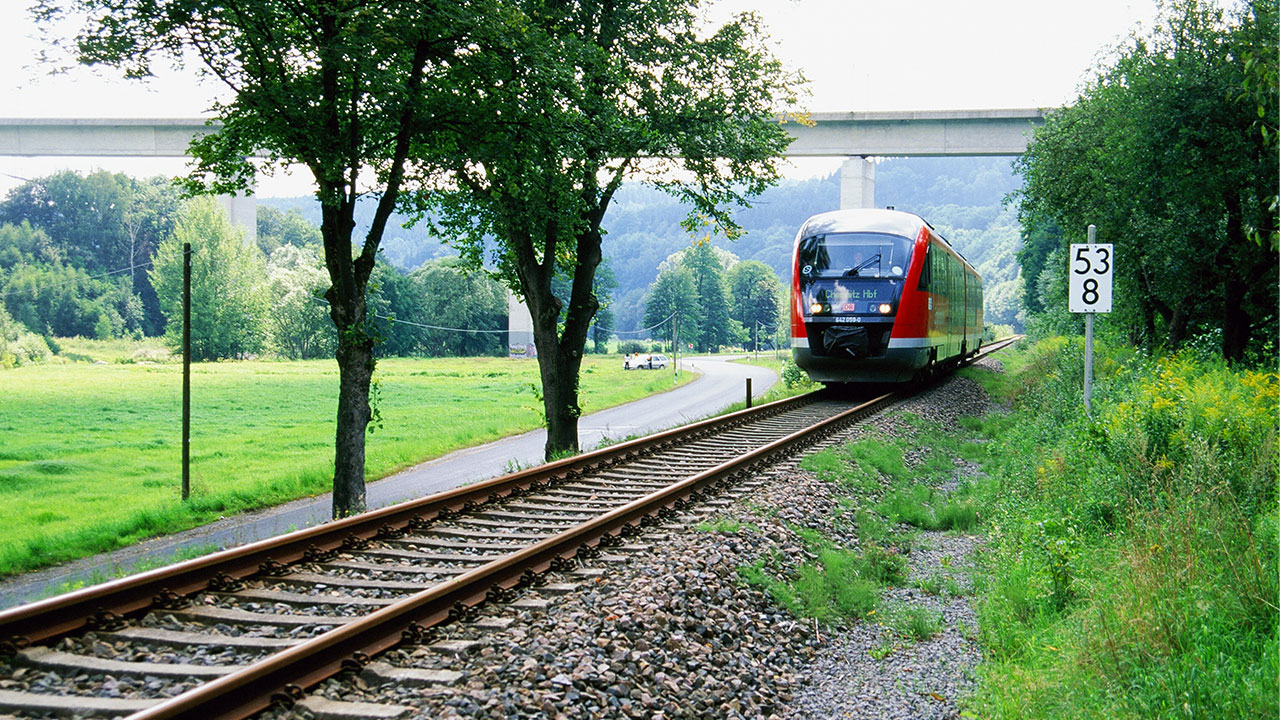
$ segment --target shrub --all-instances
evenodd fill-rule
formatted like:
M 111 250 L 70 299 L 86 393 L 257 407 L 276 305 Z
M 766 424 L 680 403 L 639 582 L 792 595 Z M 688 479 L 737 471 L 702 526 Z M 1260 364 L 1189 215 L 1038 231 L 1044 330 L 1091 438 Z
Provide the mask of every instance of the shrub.
M 793 362 L 789 360 L 784 363 L 781 375 L 783 382 L 788 388 L 793 389 L 809 386 L 814 384 L 807 374 L 802 370 Z

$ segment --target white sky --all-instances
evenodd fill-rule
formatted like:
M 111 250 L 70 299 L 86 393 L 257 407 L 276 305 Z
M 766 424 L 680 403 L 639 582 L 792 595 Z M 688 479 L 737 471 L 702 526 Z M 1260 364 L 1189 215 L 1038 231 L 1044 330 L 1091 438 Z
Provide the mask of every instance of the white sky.
M 713 20 L 746 10 L 758 11 L 772 35 L 776 54 L 790 67 L 801 70 L 810 82 L 810 111 L 857 111 L 1047 107 L 1071 102 L 1079 84 L 1103 53 L 1139 23 L 1149 27 L 1155 15 L 1154 0 L 811 0 L 713 0 L 708 13 Z M 144 84 L 116 79 L 110 70 L 77 69 L 55 77 L 34 62 L 41 48 L 37 31 L 26 9 L 30 0 L 0 0 L 0 117 L 190 117 L 204 115 L 219 87 L 197 82 L 190 74 L 170 73 Z M 26 179 L 67 168 L 85 171 L 98 167 L 140 175 L 180 173 L 182 161 L 115 159 L 39 159 L 0 157 L 0 194 Z M 296 179 L 263 179 L 257 192 L 263 196 L 308 194 L 307 186 Z M 830 172 L 840 160 L 818 160 L 802 163 L 789 174 L 798 177 Z

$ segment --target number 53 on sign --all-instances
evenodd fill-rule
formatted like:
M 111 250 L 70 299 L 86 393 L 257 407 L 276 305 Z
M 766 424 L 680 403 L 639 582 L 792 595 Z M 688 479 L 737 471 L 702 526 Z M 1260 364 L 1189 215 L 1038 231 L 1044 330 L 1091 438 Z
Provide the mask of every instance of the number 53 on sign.
M 1069 274 L 1069 311 L 1073 313 L 1109 313 L 1112 309 L 1113 244 L 1071 244 L 1070 249 Z

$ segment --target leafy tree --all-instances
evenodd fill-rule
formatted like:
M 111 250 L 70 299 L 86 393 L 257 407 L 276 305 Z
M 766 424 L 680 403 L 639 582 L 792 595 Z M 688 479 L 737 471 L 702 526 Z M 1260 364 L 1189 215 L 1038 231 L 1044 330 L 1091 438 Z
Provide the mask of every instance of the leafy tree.
M 1051 115 L 1017 165 L 1026 182 L 1021 192 L 1023 219 L 1043 216 L 1064 229 L 1071 240 L 1080 241 L 1088 224 L 1098 225 L 1100 239 L 1116 244 L 1115 311 L 1111 320 L 1127 326 L 1132 336 L 1177 349 L 1187 338 L 1214 326 L 1222 329 L 1222 355 L 1239 361 L 1254 333 L 1273 320 L 1278 297 L 1274 274 L 1279 258 L 1275 248 L 1250 240 L 1250 232 L 1269 237 L 1278 222 L 1269 205 L 1278 181 L 1278 157 L 1255 126 L 1257 106 L 1239 98 L 1246 81 L 1242 55 L 1247 51 L 1274 53 L 1275 15 L 1248 13 L 1229 19 L 1218 7 L 1193 0 L 1177 0 L 1164 5 L 1160 22 L 1148 37 L 1133 37 L 1085 88 L 1075 104 Z M 1065 274 L 1065 264 L 1048 270 Z M 1265 48 L 1256 44 L 1271 39 Z
M 617 281 L 609 262 L 605 259 L 597 270 L 595 280 L 595 294 L 600 303 L 589 332 L 593 345 L 593 352 L 600 354 L 607 353 L 608 343 L 615 326 L 613 292 L 617 287 Z
M 127 277 L 93 277 L 83 270 L 59 263 L 18 264 L 8 270 L 0 280 L 2 302 L 15 319 L 33 332 L 55 336 L 116 337 L 126 331 L 141 333 L 143 314 L 141 302 L 129 289 Z
M 75 267 L 96 273 L 130 267 L 129 241 L 124 228 L 124 214 L 131 204 L 133 193 L 132 180 L 125 175 L 99 171 L 83 177 L 71 171 L 65 171 L 27 182 L 12 191 L 0 206 L 0 222 L 18 223 L 25 220 L 46 231 L 54 241 L 61 260 Z
M 1049 254 L 1066 246 L 1062 230 L 1049 218 L 1037 215 L 1023 217 L 1022 228 L 1022 247 L 1016 255 L 1024 277 L 1037 281 L 1046 267 Z M 1040 313 L 1047 310 L 1039 292 L 1025 292 L 1024 304 L 1027 311 L 1031 313 Z
M 698 348 L 700 352 L 716 352 L 721 346 L 733 343 L 738 334 L 732 324 L 724 268 L 710 243 L 709 237 L 696 243 L 684 253 L 683 261 L 693 276 L 699 309 L 698 318 L 699 323 Z
M 258 205 L 256 218 L 257 242 L 261 250 L 269 256 L 279 247 L 289 245 L 314 249 L 318 252 L 323 252 L 323 242 L 320 229 L 306 218 L 296 209 L 291 209 L 287 212 L 268 205 Z
M 695 211 L 732 233 L 736 227 L 727 207 L 761 191 L 777 177 L 777 158 L 789 139 L 773 117 L 790 98 L 789 78 L 764 47 L 764 36 L 754 15 L 743 15 L 706 35 L 695 0 L 624 0 L 620 2 L 545 3 L 540 0 L 508 0 L 502 17 L 490 19 L 500 46 L 478 50 L 473 74 L 460 73 L 455 95 L 465 104 L 453 126 L 459 133 L 443 154 L 430 147 L 420 154 L 426 168 L 444 166 L 457 191 L 436 198 L 437 221 L 473 268 L 489 260 L 503 282 L 528 304 L 532 317 L 548 431 L 545 456 L 577 451 L 578 378 L 587 332 L 601 301 L 595 295 L 595 272 L 601 261 L 602 221 L 625 177 L 644 176 L 692 205 Z M 565 304 L 552 291 L 552 281 L 558 272 L 573 278 L 564 324 L 558 322 Z M 683 169 L 684 182 L 665 171 Z
M 1277 29 L 1280 24 L 1280 4 L 1273 0 L 1255 0 L 1247 4 L 1246 10 L 1252 17 L 1232 36 L 1238 45 L 1239 57 L 1244 61 L 1241 101 L 1255 108 L 1256 116 L 1251 129 L 1261 140 L 1264 146 L 1274 158 L 1280 150 L 1280 128 L 1277 117 L 1277 95 L 1280 88 L 1280 58 L 1275 48 Z M 1269 245 L 1273 251 L 1280 248 L 1280 229 L 1274 221 L 1280 213 L 1280 196 L 1274 183 L 1262 199 L 1270 213 L 1264 217 L 1271 221 L 1268 225 L 1246 225 L 1247 234 L 1259 245 Z
M 3 305 L 0 305 L 0 370 L 27 364 L 35 364 L 49 360 L 52 354 L 44 338 L 27 330 L 23 325 L 14 321 Z
M 162 242 L 155 255 L 150 275 L 168 322 L 165 338 L 170 346 L 180 350 L 182 334 L 183 245 L 190 242 L 192 250 L 191 295 L 191 360 L 207 360 L 242 357 L 263 350 L 266 334 L 267 297 L 265 261 L 257 247 L 243 242 L 242 233 L 233 227 L 220 206 L 210 197 L 197 197 L 186 202 L 172 237 Z
M 420 300 L 419 310 L 412 319 L 422 323 L 455 330 L 418 329 L 417 352 L 430 356 L 460 356 L 505 355 L 507 351 L 505 333 L 491 331 L 507 329 L 507 296 L 505 287 L 485 274 L 474 272 L 458 257 L 448 257 L 428 262 L 410 275 L 415 285 L 415 294 Z M 473 330 L 478 332 L 461 332 L 457 330 Z
M 282 243 L 271 253 L 267 263 L 267 288 L 269 308 L 267 324 L 273 347 L 288 358 L 305 359 L 331 356 L 336 341 L 334 328 L 326 313 L 322 295 L 328 286 L 328 277 L 322 261 L 314 248 Z
M 682 347 L 686 342 L 702 347 L 701 328 L 698 317 L 701 311 L 694 276 L 688 268 L 677 264 L 662 271 L 646 296 L 643 320 L 644 326 L 652 328 L 659 325 L 674 315 L 677 330 L 676 335 Z M 669 324 L 664 335 L 670 337 Z
M 759 261 L 747 260 L 734 265 L 729 271 L 726 277 L 732 299 L 732 316 L 748 333 L 752 347 L 767 346 L 771 344 L 770 339 L 778 327 L 781 317 L 779 313 L 783 288 L 772 268 Z
M 371 417 L 369 391 L 373 373 L 375 335 L 369 323 L 366 294 L 388 218 L 404 190 L 405 159 L 412 143 L 428 146 L 441 109 L 456 101 L 458 89 L 446 76 L 465 63 L 475 42 L 469 22 L 482 29 L 497 21 L 483 0 L 456 2 L 441 0 L 239 0 L 41 0 L 34 11 L 41 20 L 53 21 L 69 10 L 85 24 L 75 40 L 76 59 L 86 64 L 103 63 L 122 69 L 127 77 L 147 78 L 156 57 L 196 63 L 234 92 L 233 98 L 213 108 L 223 128 L 192 143 L 196 168 L 186 183 L 188 191 L 225 193 L 248 188 L 255 171 L 248 157 L 265 154 L 268 167 L 297 164 L 307 167 L 316 180 L 326 267 L 331 282 L 326 296 L 339 339 L 335 351 L 339 372 L 333 512 L 336 517 L 365 510 L 364 471 L 365 432 Z M 366 192 L 376 198 L 376 211 L 359 251 L 352 244 L 356 203 Z
M 368 285 L 368 308 L 372 317 L 371 326 L 376 328 L 377 345 L 374 352 L 380 357 L 413 355 L 419 330 L 394 320 L 421 316 L 421 301 L 414 283 L 407 275 L 380 257 L 377 261 Z
M 617 282 L 608 260 L 604 259 L 598 267 L 595 275 L 593 292 L 600 304 L 588 330 L 588 336 L 594 346 L 590 351 L 598 353 L 606 352 L 607 342 L 614 326 L 611 293 L 617 286 Z M 561 303 L 562 308 L 558 326 L 562 326 L 567 317 L 572 288 L 572 278 L 562 273 L 557 273 L 552 280 L 552 292 Z
M 19 265 L 40 264 L 57 264 L 61 262 L 61 254 L 47 233 L 43 230 L 32 226 L 30 222 L 24 219 L 18 224 L 6 223 L 0 224 L 0 270 L 7 270 Z
M 36 261 L 63 264 L 86 271 L 89 276 L 112 272 L 127 274 L 130 291 L 138 295 L 144 310 L 142 329 L 148 334 L 158 334 L 163 329 L 163 320 L 144 267 L 160 240 L 171 232 L 177 205 L 177 194 L 170 182 L 162 178 L 139 181 L 122 174 L 99 171 L 83 177 L 71 170 L 26 182 L 12 191 L 0 205 L 0 223 L 29 223 L 47 234 L 49 241 Z

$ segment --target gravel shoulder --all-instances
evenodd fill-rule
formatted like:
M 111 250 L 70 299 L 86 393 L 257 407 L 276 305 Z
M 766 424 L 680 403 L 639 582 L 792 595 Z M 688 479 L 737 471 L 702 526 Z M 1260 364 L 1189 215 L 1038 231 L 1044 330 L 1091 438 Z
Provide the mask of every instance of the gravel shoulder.
M 440 629 L 432 641 L 453 640 L 455 651 L 442 653 L 439 645 L 403 646 L 378 659 L 394 668 L 450 672 L 451 682 L 417 685 L 352 674 L 324 682 L 313 693 L 335 700 L 385 703 L 407 708 L 408 716 L 426 718 L 955 718 L 981 656 L 974 634 L 977 625 L 971 605 L 970 567 L 982 541 L 975 535 L 921 532 L 911 544 L 906 580 L 883 593 L 880 612 L 857 622 L 823 626 L 790 614 L 761 589 L 744 582 L 738 570 L 765 558 L 789 568 L 814 558 L 794 528 L 814 528 L 838 546 L 856 548 L 858 539 L 840 513 L 861 500 L 799 468 L 799 460 L 773 465 L 739 487 L 720 506 L 694 510 L 620 548 L 574 572 L 552 573 L 553 589 L 530 589 L 515 603 L 485 605 L 477 622 L 458 622 Z M 955 376 L 897 408 L 952 427 L 965 415 L 981 415 L 992 408 L 980 386 Z M 938 631 L 925 641 L 905 638 L 890 617 L 913 606 L 928 608 L 941 618 Z M 826 445 L 842 444 L 874 431 L 859 425 Z M 947 485 L 953 487 L 977 469 L 959 462 Z M 875 419 L 876 433 L 901 432 L 900 420 Z M 306 709 L 274 710 L 268 717 L 308 717 Z

